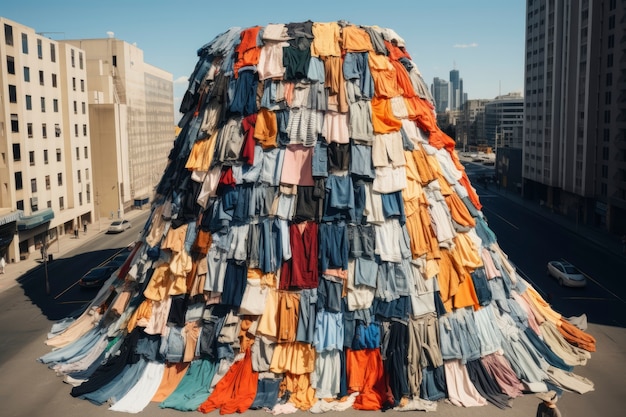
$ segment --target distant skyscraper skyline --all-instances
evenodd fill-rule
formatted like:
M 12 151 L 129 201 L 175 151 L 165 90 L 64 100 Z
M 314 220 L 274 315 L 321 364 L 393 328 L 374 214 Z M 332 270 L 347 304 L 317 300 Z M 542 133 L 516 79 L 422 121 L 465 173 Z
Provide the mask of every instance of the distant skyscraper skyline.
M 435 101 L 435 107 L 437 113 L 444 113 L 448 109 L 449 103 L 449 83 L 445 80 L 438 77 L 435 77 L 431 86 L 431 92 Z
M 449 99 L 450 106 L 449 106 L 451 110 L 455 110 L 459 108 L 461 95 L 460 86 L 460 72 L 456 69 L 452 69 L 449 74 L 450 92 L 450 101 Z

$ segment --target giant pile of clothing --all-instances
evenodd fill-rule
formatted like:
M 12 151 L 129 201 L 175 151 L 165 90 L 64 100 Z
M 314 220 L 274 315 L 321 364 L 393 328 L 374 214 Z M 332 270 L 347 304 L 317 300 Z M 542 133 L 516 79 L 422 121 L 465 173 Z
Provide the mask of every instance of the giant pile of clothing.
M 109 280 L 82 315 L 55 323 L 46 342 L 53 350 L 40 358 L 73 386 L 70 394 L 118 411 L 139 412 L 152 401 L 164 408 L 207 413 L 217 409 L 223 414 L 263 408 L 277 414 L 306 410 L 318 413 L 349 409 L 435 410 L 439 399 L 463 407 L 491 405 L 506 409 L 517 395 L 554 389 L 583 393 L 593 389 L 592 382 L 572 372 L 574 366 L 585 364 L 596 347 L 594 338 L 552 309 L 539 293 L 516 272 L 481 213 L 481 204 L 456 154 L 454 141 L 437 126 L 432 98 L 401 37 L 391 29 L 340 22 L 306 22 L 229 29 L 198 50 L 199 58 L 180 108 L 183 115 L 163 176 L 157 187 L 147 224 L 128 261 Z

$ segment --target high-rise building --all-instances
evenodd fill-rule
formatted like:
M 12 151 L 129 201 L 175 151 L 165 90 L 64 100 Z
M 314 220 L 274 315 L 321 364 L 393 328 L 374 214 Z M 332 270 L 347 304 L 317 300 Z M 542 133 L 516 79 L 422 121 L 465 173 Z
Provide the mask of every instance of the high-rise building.
M 484 128 L 485 138 L 488 145 L 495 149 L 499 147 L 512 147 L 521 148 L 522 144 L 524 120 L 524 99 L 520 93 L 510 93 L 510 94 L 499 96 L 485 104 L 484 109 Z
M 449 102 L 449 85 L 447 81 L 442 79 L 438 77 L 435 77 L 431 86 L 431 92 L 435 101 L 435 107 L 436 113 L 440 114 L 445 112 L 448 108 Z
M 615 0 L 528 0 L 526 13 L 525 112 L 523 162 L 524 194 L 529 197 L 542 200 L 553 209 L 579 222 L 602 226 L 615 233 L 626 234 L 626 124 L 626 79 L 623 75 L 626 71 L 626 30 L 622 21 L 626 11 L 626 3 Z
M 0 179 L 2 186 L 0 192 L 0 254 L 9 262 L 18 262 L 59 236 L 92 221 L 94 205 L 92 155 L 89 126 L 86 55 L 84 49 L 52 40 L 19 23 L 0 17 L 0 84 L 2 91 L 0 114 Z
M 485 125 L 484 121 L 485 111 L 485 105 L 490 101 L 485 99 L 476 99 L 472 100 L 467 100 L 462 107 L 462 109 L 456 125 L 456 137 L 457 147 L 465 151 L 475 151 L 487 147 L 487 143 L 485 137 Z
M 461 95 L 459 70 L 454 69 L 449 72 L 450 92 L 450 102 L 449 100 L 451 110 L 455 110 L 459 109 L 460 105 Z
M 91 136 L 94 152 L 94 181 L 96 197 L 96 210 L 99 216 L 121 217 L 131 206 L 143 205 L 149 201 L 156 185 L 161 177 L 174 139 L 173 78 L 171 74 L 144 62 L 142 49 L 112 36 L 108 38 L 64 41 L 68 44 L 78 46 L 87 53 L 87 75 L 89 82 L 89 115 L 91 122 Z

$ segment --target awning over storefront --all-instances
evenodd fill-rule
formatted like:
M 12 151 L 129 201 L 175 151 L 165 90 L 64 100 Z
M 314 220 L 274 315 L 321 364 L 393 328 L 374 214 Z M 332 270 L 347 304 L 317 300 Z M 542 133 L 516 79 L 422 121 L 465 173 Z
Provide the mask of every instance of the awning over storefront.
M 23 211 L 21 210 L 18 210 L 7 213 L 2 213 L 0 210 L 0 226 L 19 220 L 23 215 Z
M 54 212 L 52 208 L 46 208 L 48 209 L 38 211 L 33 214 L 29 216 L 22 216 L 17 222 L 17 226 L 18 230 L 28 230 L 32 229 L 53 219 L 54 217 Z

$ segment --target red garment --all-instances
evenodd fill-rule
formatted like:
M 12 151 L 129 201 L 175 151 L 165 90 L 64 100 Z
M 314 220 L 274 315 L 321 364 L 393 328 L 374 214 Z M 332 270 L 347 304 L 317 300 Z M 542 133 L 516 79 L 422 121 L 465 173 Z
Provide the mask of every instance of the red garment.
M 250 165 L 254 165 L 254 153 L 255 143 L 254 134 L 257 117 L 256 112 L 245 117 L 242 121 L 242 128 L 244 132 L 244 140 L 241 151 L 241 159 L 246 163 Z
M 232 168 L 233 167 L 229 166 L 224 169 L 221 172 L 219 181 L 219 185 L 230 185 L 234 187 L 236 184 L 236 182 L 232 172 Z
M 251 352 L 249 348 L 245 353 L 244 359 L 232 365 L 222 379 L 218 382 L 210 396 L 198 407 L 198 411 L 205 413 L 209 413 L 220 408 L 220 414 L 242 413 L 248 410 L 255 398 L 257 390 L 258 372 L 253 371 L 252 367 Z
M 314 222 L 301 222 L 303 223 L 292 224 L 289 229 L 292 258 L 282 264 L 281 275 L 279 288 L 284 290 L 293 289 L 297 289 L 318 288 L 318 225 Z

